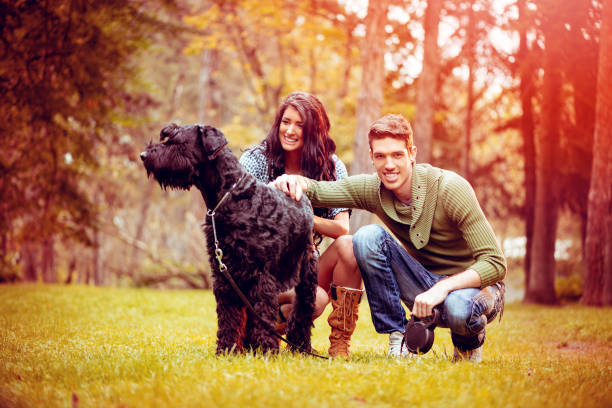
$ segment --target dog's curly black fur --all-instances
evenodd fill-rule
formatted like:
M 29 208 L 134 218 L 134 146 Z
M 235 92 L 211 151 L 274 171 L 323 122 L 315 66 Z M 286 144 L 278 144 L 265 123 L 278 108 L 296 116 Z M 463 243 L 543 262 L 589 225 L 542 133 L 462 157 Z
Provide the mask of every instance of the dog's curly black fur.
M 214 209 L 227 191 L 231 194 L 215 211 L 215 221 L 219 246 L 223 252 L 223 263 L 252 304 L 258 316 L 253 316 L 219 270 L 215 257 L 214 237 L 210 217 L 206 217 L 204 228 L 214 283 L 213 288 L 217 304 L 218 327 L 217 338 L 217 353 L 247 349 L 274 352 L 278 350 L 278 340 L 269 332 L 274 326 L 278 307 L 277 294 L 294 286 L 297 294 L 293 313 L 288 322 L 287 340 L 303 351 L 309 351 L 316 285 L 317 262 L 314 252 L 312 237 L 313 221 L 309 200 L 294 201 L 281 192 L 259 182 L 244 170 L 227 145 L 227 140 L 219 130 L 209 126 L 179 126 L 172 124 L 162 129 L 159 144 L 150 144 L 141 156 L 148 175 L 153 175 L 162 188 L 188 189 L 193 185 L 200 190 L 208 209 Z

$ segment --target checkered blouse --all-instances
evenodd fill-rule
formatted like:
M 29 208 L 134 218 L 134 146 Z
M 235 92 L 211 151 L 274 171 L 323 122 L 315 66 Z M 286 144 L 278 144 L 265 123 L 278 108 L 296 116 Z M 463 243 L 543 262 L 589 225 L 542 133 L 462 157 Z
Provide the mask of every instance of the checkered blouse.
M 255 176 L 257 180 L 267 184 L 271 181 L 268 176 L 268 163 L 261 147 L 257 145 L 256 147 L 246 150 L 242 155 L 239 160 L 247 172 Z M 348 211 L 348 208 L 315 208 L 315 214 L 324 218 L 332 219 L 338 214 L 343 211 Z M 339 180 L 348 176 L 346 168 L 343 162 L 334 154 L 332 158 L 335 164 L 336 178 Z

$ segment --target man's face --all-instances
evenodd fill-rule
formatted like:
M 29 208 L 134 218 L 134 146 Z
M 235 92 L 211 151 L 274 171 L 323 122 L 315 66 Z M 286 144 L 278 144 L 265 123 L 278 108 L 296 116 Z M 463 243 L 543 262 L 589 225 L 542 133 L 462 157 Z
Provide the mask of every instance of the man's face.
M 405 197 L 407 193 L 410 196 L 411 186 L 412 164 L 416 156 L 416 146 L 407 147 L 404 141 L 390 137 L 386 137 L 381 139 L 375 139 L 371 141 L 371 145 L 370 156 L 379 177 L 387 189 L 395 193 L 399 197 Z

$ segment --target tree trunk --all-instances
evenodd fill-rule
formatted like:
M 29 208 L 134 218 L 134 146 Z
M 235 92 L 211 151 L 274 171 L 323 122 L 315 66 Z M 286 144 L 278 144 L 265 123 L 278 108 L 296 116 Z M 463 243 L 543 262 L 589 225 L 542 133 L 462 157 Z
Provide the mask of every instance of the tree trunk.
M 588 199 L 593 163 L 593 146 L 596 120 L 595 115 L 597 95 L 597 79 L 599 44 L 591 38 L 587 40 L 582 30 L 572 30 L 566 48 L 577 51 L 568 54 L 569 59 L 568 66 L 565 70 L 573 89 L 573 101 L 575 116 L 575 125 L 572 130 L 572 135 L 566 149 L 567 163 L 571 163 L 565 189 L 571 211 L 580 217 L 581 242 L 583 251 L 583 258 L 586 245 L 586 230 L 588 213 Z M 597 6 L 589 0 L 575 0 L 574 26 L 587 27 L 592 24 L 590 15 Z
M 4 257 L 5 256 L 7 255 L 8 251 L 8 241 L 7 236 L 8 238 L 8 233 L 4 232 L 6 233 L 0 233 L 0 256 Z M 1 224 L 5 225 L 9 225 L 9 223 L 4 223 L 4 222 Z
M 101 255 L 102 246 L 100 238 L 100 234 L 98 228 L 95 228 L 93 232 L 93 247 L 92 266 L 92 270 L 94 285 L 98 286 L 102 286 L 106 284 L 106 279 L 105 272 L 102 266 L 102 262 Z M 94 196 L 94 201 L 95 205 L 99 205 L 100 198 L 99 193 Z
M 25 243 L 21 249 L 21 255 L 23 262 L 24 280 L 27 282 L 34 282 L 38 281 L 37 246 L 31 243 Z
M 350 25 L 347 29 L 347 40 L 345 46 L 344 65 L 344 69 L 342 77 L 342 82 L 338 94 L 338 98 L 341 102 L 348 95 L 351 69 L 353 65 L 351 55 L 351 51 L 354 39 L 353 34 L 354 26 Z M 341 103 L 340 108 L 343 109 L 345 104 Z
M 463 166 L 463 176 L 469 181 L 471 177 L 470 163 L 471 143 L 472 121 L 472 117 L 474 102 L 474 90 L 475 40 L 475 34 L 476 24 L 474 20 L 473 1 L 471 1 L 468 14 L 467 33 L 467 40 L 466 44 L 467 52 L 468 73 L 467 90 L 466 114 L 464 130 L 464 143 Z
M 370 125 L 380 116 L 383 102 L 383 94 L 385 70 L 384 65 L 385 33 L 384 28 L 387 18 L 388 0 L 370 1 L 368 7 L 368 13 L 366 17 L 366 35 L 361 57 L 363 70 L 360 90 L 357 103 L 357 122 L 353 148 L 353 154 L 354 158 L 351 167 L 351 174 L 371 173 L 373 169 L 370 163 L 368 152 L 369 148 L 367 136 Z M 370 222 L 371 214 L 364 211 L 353 211 L 350 223 L 350 229 L 353 233 L 361 226 Z
M 432 162 L 433 131 L 434 120 L 435 98 L 437 91 L 437 83 L 439 70 L 438 41 L 438 30 L 440 15 L 442 4 L 441 0 L 429 0 L 425 14 L 424 31 L 425 29 L 423 68 L 418 80 L 416 117 L 414 121 L 414 142 L 418 149 L 417 160 L 420 162 Z
M 154 182 L 147 180 L 143 196 L 141 200 L 141 205 L 134 240 L 141 241 L 143 236 L 148 217 L 148 213 L 153 195 L 153 191 L 156 186 Z M 213 120 L 218 113 L 216 99 L 210 96 L 208 99 L 199 97 L 198 104 L 199 104 L 198 115 L 200 115 L 200 123 L 206 123 L 207 120 Z M 178 104 L 180 100 L 184 87 L 185 74 L 180 72 L 175 83 L 166 115 L 171 119 L 176 113 Z M 214 91 L 213 87 L 215 83 L 212 77 L 216 65 L 213 66 L 203 67 L 200 73 L 199 83 L 200 89 L 199 95 L 204 91 L 209 91 L 212 95 Z M 130 258 L 127 266 L 132 272 L 137 267 L 138 249 L 135 245 L 132 249 Z M 202 63 L 206 66 L 210 58 L 202 56 Z M 215 107 L 208 112 L 208 106 Z M 213 115 L 207 118 L 206 114 Z
M 143 236 L 147 220 L 148 213 L 152 199 L 153 195 L 153 191 L 155 184 L 151 180 L 147 180 L 147 184 L 142 198 L 139 214 L 139 219 L 137 223 L 136 231 L 134 237 L 135 241 L 141 241 Z M 133 246 L 129 260 L 125 265 L 133 271 L 137 267 L 138 253 L 138 248 Z
M 96 228 L 93 233 L 93 239 L 94 243 L 93 252 L 92 262 L 93 276 L 94 285 L 98 286 L 102 286 L 105 284 L 105 280 L 104 271 L 102 267 L 101 256 L 100 257 L 101 249 L 101 245 L 99 236 L 99 232 Z
M 597 87 L 597 98 L 595 132 L 593 151 L 593 162 L 591 182 L 588 198 L 588 216 L 586 238 L 585 261 L 585 271 L 582 303 L 590 305 L 612 305 L 612 92 L 612 80 L 610 76 L 612 69 L 612 5 L 608 0 L 603 6 Z
M 310 93 L 316 95 L 317 93 L 317 82 L 316 84 L 317 76 L 317 58 L 315 54 L 314 47 L 311 47 L 309 51 L 309 78 L 310 86 L 309 84 Z
M 214 78 L 214 74 L 217 69 L 219 54 L 218 50 L 205 49 L 202 53 L 202 64 L 199 77 L 198 86 L 198 119 L 199 123 L 207 124 L 212 123 L 217 123 L 219 107 L 215 95 L 217 88 Z
M 42 253 L 43 253 L 41 262 L 43 282 L 46 283 L 58 283 L 56 268 L 55 270 L 55 261 L 54 240 L 52 236 L 44 240 L 42 247 Z
M 536 188 L 535 161 L 535 145 L 533 107 L 532 103 L 534 92 L 534 87 L 533 78 L 535 74 L 533 60 L 527 42 L 527 24 L 522 24 L 520 30 L 520 46 L 518 54 L 520 83 L 520 94 L 522 113 L 520 125 L 523 142 L 525 199 L 524 204 L 525 235 L 526 239 L 526 249 L 524 261 L 525 281 L 528 289 L 530 279 L 532 251 L 534 222 L 535 194 Z M 526 12 L 526 7 L 525 0 L 518 1 L 519 17 L 519 21 L 524 20 Z
M 73 255 L 69 262 L 68 267 L 68 273 L 65 282 L 67 284 L 71 284 L 74 278 L 75 272 L 77 272 L 76 267 L 77 269 L 77 259 L 76 255 Z
M 561 99 L 562 78 L 559 65 L 562 55 L 559 42 L 561 38 L 560 32 L 561 24 L 550 14 L 549 19 L 543 25 L 546 39 L 543 114 L 543 128 L 538 138 L 536 175 L 537 183 L 535 198 L 535 216 L 530 278 L 526 290 L 525 301 L 532 303 L 553 304 L 557 302 L 554 286 L 555 274 L 555 260 L 554 256 L 558 221 L 558 186 L 559 174 L 557 170 L 560 147 Z
M 568 182 L 572 189 L 573 197 L 570 198 L 574 203 L 571 210 L 580 217 L 581 223 L 581 235 L 583 250 L 585 246 L 586 234 L 586 229 L 588 214 L 588 192 L 590 187 L 591 173 L 593 165 L 592 160 L 592 151 L 595 122 L 595 101 L 597 100 L 596 81 L 597 75 L 595 71 L 591 76 L 590 73 L 582 72 L 579 76 L 575 77 L 573 82 L 574 94 L 574 108 L 576 124 L 574 128 L 575 130 L 575 139 L 580 143 L 581 152 L 574 151 L 569 154 L 580 154 L 580 160 L 572 159 L 575 167 L 575 172 L 580 176 L 571 178 Z M 597 67 L 596 61 L 589 61 L 588 66 L 592 63 Z M 574 62 L 579 65 L 584 59 Z M 572 146 L 569 150 L 577 150 Z

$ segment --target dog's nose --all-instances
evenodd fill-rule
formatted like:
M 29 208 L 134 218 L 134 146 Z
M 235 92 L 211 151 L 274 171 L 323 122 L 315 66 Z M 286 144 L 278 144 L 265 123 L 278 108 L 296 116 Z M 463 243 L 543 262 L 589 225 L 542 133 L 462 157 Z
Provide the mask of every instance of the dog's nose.
M 146 151 L 142 151 L 144 152 L 141 152 L 140 157 L 143 162 L 145 160 L 147 155 Z

